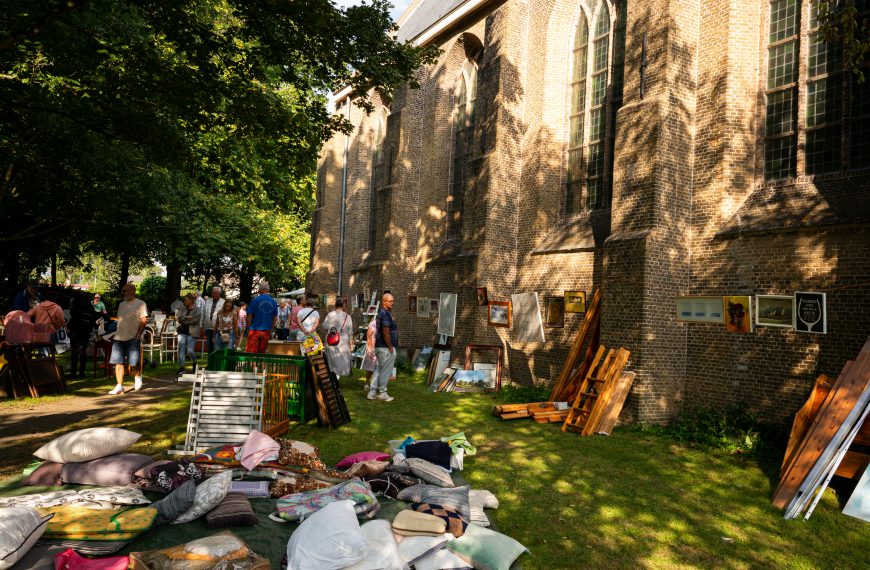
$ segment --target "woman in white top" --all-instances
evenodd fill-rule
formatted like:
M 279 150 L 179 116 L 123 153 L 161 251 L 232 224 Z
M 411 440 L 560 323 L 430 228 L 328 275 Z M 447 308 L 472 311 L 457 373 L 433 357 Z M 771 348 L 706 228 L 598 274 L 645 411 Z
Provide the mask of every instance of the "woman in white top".
M 304 335 L 308 335 L 316 330 L 320 324 L 320 317 L 319 313 L 316 309 L 317 300 L 313 297 L 309 297 L 305 306 L 298 314 L 298 321 L 300 330 Z
M 324 320 L 322 325 L 326 334 L 323 338 L 325 344 L 326 356 L 330 371 L 338 376 L 350 376 L 352 367 L 353 335 L 353 323 L 349 314 L 344 311 L 342 299 L 337 299 L 335 309 L 329 313 Z M 339 336 L 339 344 L 331 347 L 328 343 L 328 336 L 334 330 Z

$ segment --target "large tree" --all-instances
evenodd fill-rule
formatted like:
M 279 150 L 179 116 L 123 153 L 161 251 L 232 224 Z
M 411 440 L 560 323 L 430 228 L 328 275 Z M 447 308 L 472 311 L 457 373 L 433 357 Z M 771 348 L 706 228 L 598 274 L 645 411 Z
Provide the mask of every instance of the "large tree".
M 433 53 L 392 39 L 393 26 L 385 0 L 340 11 L 329 0 L 7 0 L 0 14 L 0 277 L 0 297 L 11 293 L 22 276 L 57 256 L 73 263 L 77 256 L 94 251 L 122 261 L 156 260 L 167 265 L 173 274 L 226 271 L 243 278 L 259 273 L 279 282 L 296 283 L 306 270 L 308 220 L 313 200 L 312 176 L 321 142 L 350 125 L 327 111 L 325 95 L 349 85 L 358 96 L 374 88 L 390 89 L 412 80 L 414 69 L 431 58 Z

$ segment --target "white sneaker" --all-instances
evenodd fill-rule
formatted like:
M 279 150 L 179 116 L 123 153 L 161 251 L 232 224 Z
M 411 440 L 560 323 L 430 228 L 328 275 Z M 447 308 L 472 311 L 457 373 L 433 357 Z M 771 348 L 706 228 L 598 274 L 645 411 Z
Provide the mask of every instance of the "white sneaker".
M 116 395 L 121 394 L 125 391 L 124 390 L 122 385 L 116 385 L 112 390 L 107 393 L 110 395 Z
M 377 398 L 376 394 L 371 392 L 367 395 L 367 399 L 370 400 L 376 400 Z
M 142 387 L 142 377 L 137 375 L 134 379 L 134 391 L 139 391 Z
M 377 399 L 381 401 L 388 402 L 392 401 L 395 399 L 386 393 L 382 393 L 377 396 Z

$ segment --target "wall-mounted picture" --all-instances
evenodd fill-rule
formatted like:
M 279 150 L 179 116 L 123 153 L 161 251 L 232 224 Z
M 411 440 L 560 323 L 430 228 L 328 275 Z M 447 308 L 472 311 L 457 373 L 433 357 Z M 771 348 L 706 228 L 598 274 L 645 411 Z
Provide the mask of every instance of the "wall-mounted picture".
M 433 298 L 429 298 L 429 317 L 437 317 L 439 314 L 439 299 Z
M 826 294 L 814 292 L 796 292 L 794 296 L 794 327 L 797 332 L 827 334 L 826 311 Z
M 756 295 L 755 320 L 756 326 L 776 327 L 785 328 L 793 328 L 793 304 L 794 300 L 792 296 L 762 295 Z
M 585 314 L 586 302 L 586 291 L 565 291 L 564 296 L 564 313 L 572 313 Z
M 417 313 L 417 308 L 418 300 L 416 296 L 410 296 L 408 297 L 409 301 L 409 311 L 412 315 Z
M 553 328 L 563 328 L 565 319 L 565 297 L 544 296 L 544 325 Z
M 726 331 L 734 333 L 752 333 L 751 296 L 725 296 L 723 299 L 723 310 L 725 314 L 726 324 Z
M 478 306 L 484 306 L 488 305 L 488 296 L 486 287 L 476 287 L 476 293 Z
M 715 297 L 699 296 L 697 297 L 679 297 L 676 299 L 677 317 L 677 321 L 682 322 L 692 322 L 724 324 L 723 309 L 723 302 L 722 297 Z
M 542 314 L 542 305 L 537 292 L 511 294 L 510 317 L 512 330 L 516 340 L 520 342 L 545 342 L 545 335 Z
M 455 326 L 457 303 L 457 295 L 454 293 L 441 293 L 439 303 L 440 303 L 438 316 L 439 318 L 437 331 L 439 335 L 444 335 L 450 337 L 455 336 Z
M 511 305 L 510 301 L 494 301 L 490 300 L 488 307 L 488 322 L 489 326 L 504 327 L 510 328 L 511 324 Z
M 430 299 L 423 297 L 417 297 L 417 309 L 416 316 L 422 318 L 427 318 L 430 316 L 429 312 L 430 302 L 429 304 Z

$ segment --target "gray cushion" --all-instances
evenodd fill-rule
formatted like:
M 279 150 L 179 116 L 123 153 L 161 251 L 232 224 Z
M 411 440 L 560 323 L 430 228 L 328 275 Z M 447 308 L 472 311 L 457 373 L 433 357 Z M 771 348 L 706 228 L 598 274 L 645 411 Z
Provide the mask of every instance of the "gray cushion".
M 156 508 L 158 513 L 155 523 L 160 524 L 167 524 L 173 521 L 192 507 L 195 501 L 196 491 L 196 487 L 193 480 L 188 480 L 164 498 L 156 502 L 151 505 Z
M 146 464 L 153 462 L 152 458 L 144 455 L 123 453 L 108 456 L 85 462 L 64 464 L 61 473 L 61 478 L 64 483 L 104 486 L 128 485 L 133 481 L 134 473 Z
M 235 492 L 229 492 L 224 498 L 219 505 L 206 514 L 206 521 L 209 528 L 221 528 L 233 526 L 252 526 L 257 524 L 257 518 L 248 499 L 243 493 Z
M 424 459 L 418 458 L 408 458 L 406 461 L 410 469 L 411 474 L 419 478 L 428 483 L 442 487 L 455 487 L 450 474 L 445 469 Z

